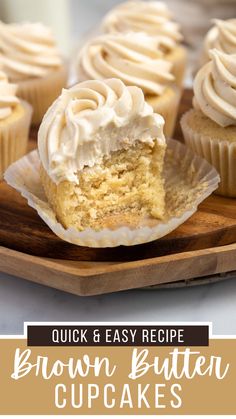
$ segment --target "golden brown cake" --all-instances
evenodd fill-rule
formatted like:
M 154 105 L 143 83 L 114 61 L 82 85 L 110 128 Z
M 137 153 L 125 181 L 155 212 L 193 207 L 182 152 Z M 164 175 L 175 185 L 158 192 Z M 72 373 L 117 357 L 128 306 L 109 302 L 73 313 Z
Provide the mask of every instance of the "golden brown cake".
M 7 24 L 0 22 L 0 63 L 1 67 L 7 75 L 10 81 L 18 85 L 18 96 L 32 105 L 33 111 L 32 124 L 39 124 L 48 108 L 60 93 L 62 88 L 66 86 L 67 78 L 67 69 L 60 55 L 50 29 L 39 23 Z
M 166 146 L 163 130 L 164 121 L 162 117 L 154 113 L 151 107 L 145 101 L 141 89 L 134 87 L 126 87 L 119 79 L 110 79 L 102 81 L 89 81 L 83 82 L 68 90 L 64 89 L 60 97 L 54 103 L 45 116 L 39 130 L 38 143 L 41 164 L 41 177 L 47 198 L 55 212 L 58 219 L 66 228 L 73 227 L 79 231 L 89 228 L 100 230 L 106 227 L 113 228 L 124 225 L 135 226 L 139 223 L 141 219 L 150 218 L 163 219 L 165 211 L 165 192 L 162 174 Z

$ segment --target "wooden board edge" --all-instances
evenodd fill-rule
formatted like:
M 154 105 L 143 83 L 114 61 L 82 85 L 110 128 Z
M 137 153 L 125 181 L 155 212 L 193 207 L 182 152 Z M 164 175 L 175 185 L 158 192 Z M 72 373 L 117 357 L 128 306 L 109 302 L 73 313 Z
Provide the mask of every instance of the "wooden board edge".
M 0 247 L 0 270 L 6 273 L 14 275 L 40 284 L 45 285 L 78 295 L 83 296 L 89 296 L 161 284 L 222 273 L 236 270 L 236 243 L 230 245 L 207 249 L 176 254 L 135 262 L 128 262 L 112 265 L 108 264 L 101 267 L 87 268 L 71 267 L 55 260 L 46 259 L 24 254 L 13 250 Z
M 182 280 L 170 283 L 161 284 L 142 288 L 142 290 L 151 291 L 155 290 L 184 288 L 188 287 L 189 288 L 195 287 L 201 285 L 205 285 L 218 283 L 226 280 L 235 279 L 236 277 L 236 271 L 231 271 L 233 272 L 222 273 L 196 278 L 186 279 L 188 280 Z

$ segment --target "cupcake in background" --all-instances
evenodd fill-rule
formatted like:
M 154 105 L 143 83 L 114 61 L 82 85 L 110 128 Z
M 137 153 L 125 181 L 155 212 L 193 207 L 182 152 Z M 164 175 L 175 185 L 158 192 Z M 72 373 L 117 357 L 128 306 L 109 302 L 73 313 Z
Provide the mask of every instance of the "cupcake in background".
M 204 42 L 202 55 L 201 59 L 201 63 L 204 64 L 210 60 L 209 51 L 214 48 L 227 54 L 236 54 L 236 19 L 223 20 L 217 19 L 213 20 L 214 25 L 208 32 L 205 38 Z
M 172 20 L 172 16 L 168 8 L 164 3 L 157 1 L 129 1 L 120 4 L 109 12 L 105 17 L 102 23 L 102 31 L 106 33 L 144 32 L 150 36 L 157 37 L 159 45 L 163 53 L 165 59 L 171 62 L 174 65 L 172 69 L 177 85 L 182 86 L 184 78 L 187 57 L 186 50 L 181 44 L 182 38 L 179 25 Z
M 62 88 L 66 86 L 67 78 L 67 69 L 61 57 L 50 29 L 39 23 L 7 24 L 0 22 L 0 65 L 8 77 L 10 81 L 17 84 L 18 88 L 17 95 L 32 105 L 33 111 L 32 123 L 36 125 L 40 123 L 47 109 L 60 93 Z
M 203 157 L 217 169 L 221 177 L 221 182 L 219 187 L 217 193 L 224 196 L 232 197 L 236 197 L 236 54 L 226 54 L 216 49 L 208 51 L 211 61 L 204 65 L 198 72 L 194 81 L 194 90 L 193 109 L 184 114 L 181 121 L 181 125 L 186 144 L 190 146 L 196 153 Z
M 108 78 L 118 78 L 124 82 L 126 86 L 136 86 L 141 88 L 145 96 L 145 100 L 153 107 L 154 112 L 161 114 L 165 120 L 165 125 L 164 132 L 167 137 L 172 136 L 174 130 L 180 98 L 180 89 L 174 85 L 174 77 L 171 72 L 172 64 L 163 58 L 163 54 L 157 39 L 144 33 L 138 33 L 133 32 L 129 33 L 106 34 L 93 39 L 86 44 L 82 49 L 79 54 L 77 62 L 77 75 L 80 82 L 88 79 L 101 80 Z
M 32 113 L 32 109 L 30 105 L 16 96 L 17 85 L 8 82 L 7 76 L 4 72 L 0 71 L 0 180 L 2 180 L 4 171 L 6 170 L 9 165 L 25 154 L 27 150 L 28 136 Z

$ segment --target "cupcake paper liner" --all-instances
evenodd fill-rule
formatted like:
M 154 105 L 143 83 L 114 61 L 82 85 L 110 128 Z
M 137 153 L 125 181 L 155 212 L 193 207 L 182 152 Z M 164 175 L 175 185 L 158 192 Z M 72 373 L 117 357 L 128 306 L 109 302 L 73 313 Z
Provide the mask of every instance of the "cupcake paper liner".
M 155 113 L 162 115 L 165 121 L 164 129 L 164 133 L 167 138 L 171 138 L 173 135 L 175 129 L 176 121 L 178 113 L 179 105 L 182 93 L 181 89 L 176 86 L 172 86 L 167 89 L 167 94 L 164 93 L 162 97 L 158 98 L 154 98 L 146 96 L 145 98 L 147 102 L 151 105 Z
M 27 200 L 29 205 L 35 209 L 39 215 L 57 236 L 66 241 L 77 245 L 91 247 L 113 247 L 121 245 L 129 246 L 152 241 L 157 239 L 166 235 L 175 229 L 190 217 L 197 209 L 198 205 L 216 189 L 219 181 L 219 177 L 215 169 L 210 166 L 206 161 L 193 154 L 193 152 L 177 141 L 173 140 L 169 140 L 166 155 L 164 170 L 164 174 L 166 186 L 166 217 L 165 221 L 153 219 L 143 221 L 140 227 L 134 229 L 125 226 L 112 230 L 106 228 L 100 231 L 96 231 L 89 229 L 79 232 L 73 228 L 66 229 L 57 221 L 56 216 L 46 199 L 39 175 L 39 170 L 40 162 L 38 152 L 35 150 L 22 158 L 10 166 L 5 174 L 5 179 L 7 183 L 19 191 Z
M 0 180 L 2 180 L 4 172 L 10 164 L 17 160 L 25 154 L 27 150 L 30 123 L 32 114 L 32 107 L 27 103 L 21 100 L 20 105 L 24 108 L 24 113 L 20 117 L 15 119 L 10 122 L 0 126 Z
M 196 153 L 207 160 L 212 166 L 214 166 L 220 175 L 220 182 L 219 186 L 215 192 L 216 194 L 228 197 L 236 197 L 236 142 L 230 142 L 215 138 L 210 137 L 197 132 L 190 127 L 187 121 L 188 113 L 185 113 L 181 120 L 181 126 L 186 144 Z
M 181 88 L 183 88 L 185 74 L 187 63 L 187 50 L 183 46 L 179 45 L 170 53 L 165 56 L 165 58 L 173 64 L 172 73 L 174 74 L 175 78 L 175 84 Z
M 31 78 L 31 79 L 19 82 L 18 85 L 17 95 L 32 105 L 33 109 L 32 124 L 36 125 L 40 124 L 44 115 L 49 107 L 53 102 L 60 94 L 63 87 L 66 87 L 67 83 L 67 68 L 65 64 L 61 68 L 50 73 L 46 76 L 42 78 Z

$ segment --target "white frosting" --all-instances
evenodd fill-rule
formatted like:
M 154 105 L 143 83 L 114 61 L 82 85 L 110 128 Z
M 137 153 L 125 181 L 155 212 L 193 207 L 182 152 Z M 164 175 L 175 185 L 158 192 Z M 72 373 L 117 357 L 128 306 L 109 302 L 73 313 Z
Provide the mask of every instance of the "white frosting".
M 169 38 L 169 45 L 170 49 L 175 47 L 176 43 L 182 40 L 182 37 L 179 31 L 179 25 L 171 20 L 171 13 L 164 3 L 157 1 L 129 1 L 120 4 L 109 12 L 105 17 L 102 24 L 103 31 L 111 33 L 124 32 L 144 32 L 153 36 L 161 35 Z
M 193 103 L 195 108 L 200 110 L 208 117 L 214 121 L 220 126 L 225 127 L 232 125 L 236 125 L 236 54 L 230 55 L 214 49 L 209 52 L 211 61 L 202 67 L 196 76 L 194 83 L 194 98 Z
M 205 56 L 207 58 L 209 50 L 215 48 L 225 53 L 230 54 L 236 54 L 236 19 L 222 20 L 216 19 L 213 21 L 216 25 L 212 27 L 207 34 L 204 43 L 204 50 Z
M 101 162 L 104 156 L 109 156 L 112 152 L 132 146 L 138 141 L 153 144 L 154 140 L 165 144 L 163 132 L 164 119 L 160 115 L 153 113 L 153 109 L 145 102 L 143 92 L 138 87 L 126 87 L 119 79 L 110 79 L 102 81 L 87 81 L 78 84 L 69 89 L 63 89 L 61 95 L 53 104 L 44 117 L 38 133 L 38 146 L 41 161 L 50 178 L 57 184 L 64 180 L 78 183 L 76 173 L 86 167 L 92 167 L 96 164 Z
M 171 73 L 172 63 L 163 59 L 163 53 L 159 47 L 159 40 L 144 33 L 132 33 L 122 34 L 108 34 L 95 38 L 86 44 L 80 52 L 78 59 L 78 75 L 80 80 L 95 79 L 105 79 L 108 77 L 120 78 L 126 85 L 132 85 L 140 87 L 145 94 L 154 95 L 162 95 L 168 84 L 174 80 L 174 76 Z
M 19 99 L 16 97 L 17 85 L 9 83 L 6 75 L 4 72 L 0 71 L 0 121 L 5 119 L 10 116 L 15 106 L 19 103 Z
M 61 58 L 50 29 L 39 23 L 11 24 L 5 24 L 0 21 L 0 63 L 1 67 L 12 81 L 18 81 L 31 78 L 32 77 L 42 77 L 59 67 L 62 63 Z

